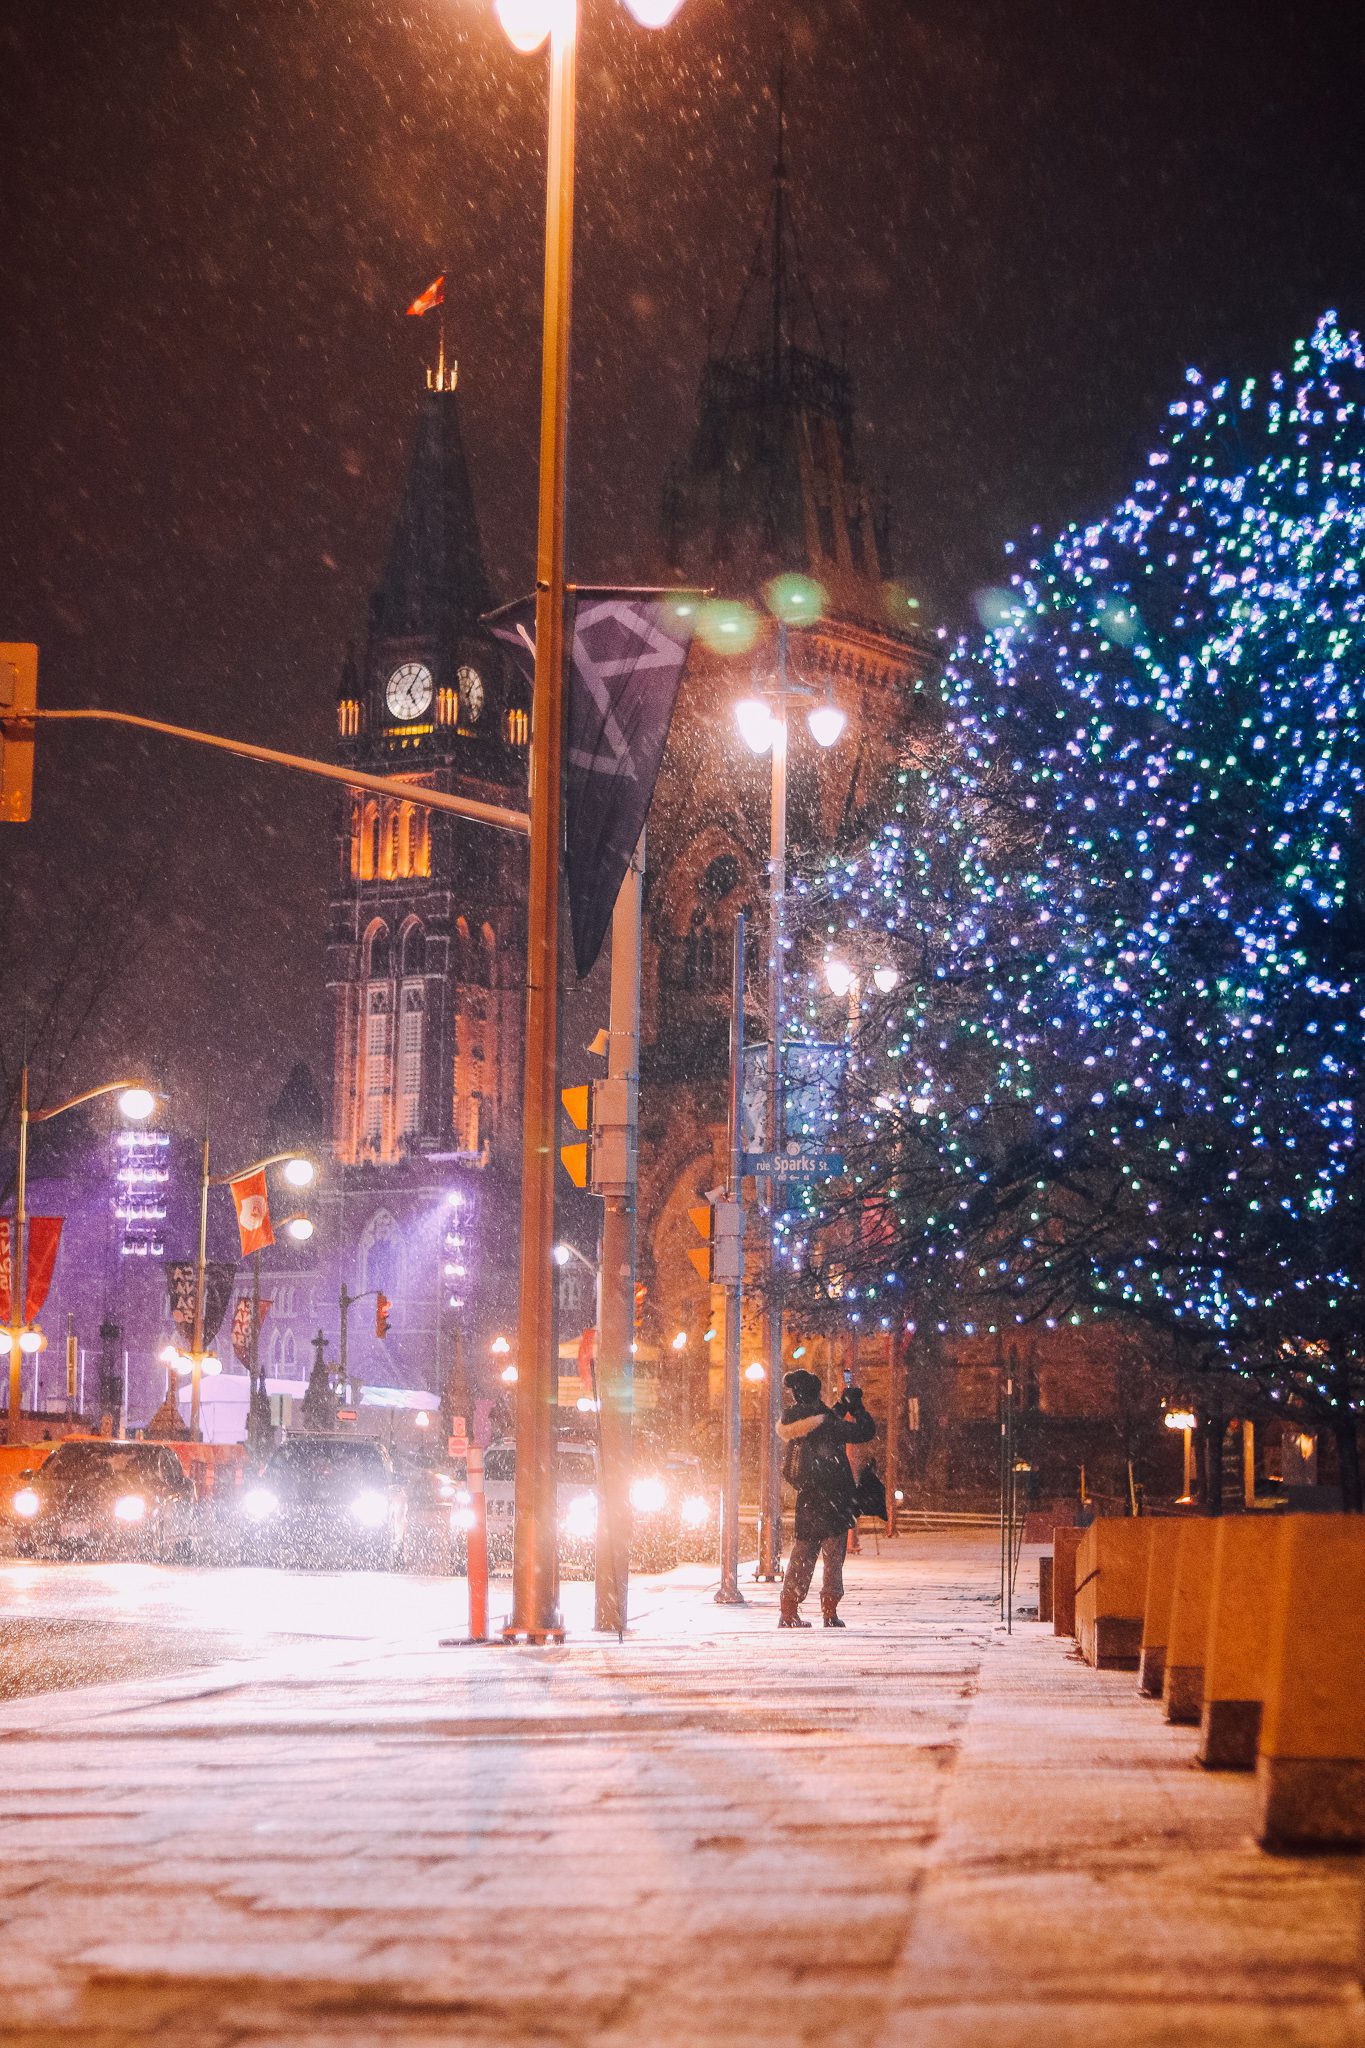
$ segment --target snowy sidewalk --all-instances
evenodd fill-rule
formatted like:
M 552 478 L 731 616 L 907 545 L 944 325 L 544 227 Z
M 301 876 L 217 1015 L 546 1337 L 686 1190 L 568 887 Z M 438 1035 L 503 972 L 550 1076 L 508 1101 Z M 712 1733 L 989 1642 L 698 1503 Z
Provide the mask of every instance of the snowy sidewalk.
M 1361 2001 L 1351 1982 L 1360 1907 L 1360 1864 L 1268 1859 L 1250 1843 L 1250 1784 L 1198 1772 L 1189 1734 L 1168 1729 L 1123 1674 L 1092 1675 L 1033 1624 L 1006 1638 L 995 1617 L 993 1542 L 924 1536 L 850 1562 L 849 1631 L 777 1632 L 773 1588 L 744 1610 L 717 1610 L 699 1571 L 640 1588 L 636 1633 L 623 1646 L 578 1633 L 564 1650 L 436 1649 L 451 1624 L 449 1583 L 432 1582 L 430 1631 L 417 1626 L 422 1590 L 406 1595 L 401 1627 L 383 1640 L 273 1644 L 259 1658 L 177 1675 L 24 1698 L 0 1709 L 1 2043 L 264 2048 L 604 2043 L 604 2048 L 744 2048 L 818 2040 L 826 2048 L 1015 2048 L 1016 2043 L 1365 2045 Z

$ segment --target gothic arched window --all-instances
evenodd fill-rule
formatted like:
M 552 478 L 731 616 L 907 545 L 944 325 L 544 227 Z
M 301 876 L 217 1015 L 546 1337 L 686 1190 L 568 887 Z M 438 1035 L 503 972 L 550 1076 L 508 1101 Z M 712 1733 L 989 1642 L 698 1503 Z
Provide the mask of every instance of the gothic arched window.
M 426 943 L 424 929 L 420 921 L 413 919 L 404 928 L 402 936 L 401 971 L 405 980 L 424 975 L 425 969 Z
M 420 921 L 413 919 L 403 929 L 400 945 L 401 981 L 398 1056 L 398 1138 L 413 1137 L 421 1128 L 425 995 L 425 933 Z
M 366 980 L 378 980 L 387 979 L 390 968 L 390 952 L 388 928 L 383 922 L 376 920 L 368 929 L 365 942 L 365 962 L 364 971 Z
M 378 871 L 379 807 L 376 800 L 372 799 L 365 803 L 363 810 L 359 854 L 359 877 L 363 880 L 373 879 Z

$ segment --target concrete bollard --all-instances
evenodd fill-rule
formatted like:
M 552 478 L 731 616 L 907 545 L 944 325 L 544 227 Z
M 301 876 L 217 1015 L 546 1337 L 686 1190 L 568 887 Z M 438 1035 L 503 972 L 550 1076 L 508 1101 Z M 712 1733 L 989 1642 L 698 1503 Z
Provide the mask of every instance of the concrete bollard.
M 1149 1546 L 1154 1523 L 1149 1519 L 1098 1519 L 1084 1532 L 1076 1563 L 1076 1636 L 1084 1657 L 1097 1669 L 1137 1669 L 1141 1644 Z
M 1277 1553 L 1286 1518 L 1261 1514 L 1216 1520 L 1200 1722 L 1199 1761 L 1208 1768 L 1252 1770 L 1255 1766 L 1264 1693 L 1270 1614 Z
M 1051 1622 L 1053 1615 L 1053 1556 L 1049 1553 L 1043 1553 L 1038 1559 L 1039 1573 L 1039 1594 L 1038 1619 L 1040 1623 Z
M 1259 1839 L 1268 1849 L 1343 1848 L 1365 1844 L 1365 1522 L 1365 1517 L 1350 1515 L 1287 1516 L 1277 1553 L 1270 1621 L 1265 1694 L 1258 1755 Z
M 1155 1698 L 1161 1697 L 1171 1602 L 1175 1576 L 1177 1551 L 1183 1522 L 1172 1517 L 1152 1520 L 1143 1603 L 1138 1685 L 1144 1695 Z
M 1057 1636 L 1074 1636 L 1076 1631 L 1075 1620 L 1075 1592 L 1077 1573 L 1076 1562 L 1083 1531 L 1077 1527 L 1056 1526 L 1053 1533 L 1053 1631 Z
M 1168 1625 L 1162 1693 L 1167 1720 L 1176 1723 L 1199 1723 L 1201 1715 L 1209 1611 L 1212 1589 L 1215 1540 L 1220 1518 L 1193 1518 L 1181 1523 Z

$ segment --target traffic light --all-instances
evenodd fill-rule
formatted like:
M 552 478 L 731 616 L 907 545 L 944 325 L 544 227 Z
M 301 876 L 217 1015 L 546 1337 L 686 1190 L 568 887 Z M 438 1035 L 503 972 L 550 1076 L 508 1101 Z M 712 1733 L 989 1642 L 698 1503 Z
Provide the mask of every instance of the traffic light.
M 734 1284 L 741 1280 L 743 1272 L 742 1242 L 743 1226 L 742 1206 L 737 1202 L 715 1199 L 688 1209 L 689 1218 L 704 1243 L 688 1248 L 688 1256 L 701 1278 L 713 1284 Z
M 591 1139 L 587 1138 L 560 1148 L 561 1160 L 570 1179 L 577 1188 L 584 1189 L 588 1186 L 591 1158 Z M 561 1099 L 570 1123 L 575 1130 L 588 1132 L 591 1113 L 591 1084 L 582 1084 L 561 1090 Z
M 375 1334 L 377 1339 L 383 1339 L 387 1336 L 390 1318 L 391 1304 L 390 1300 L 381 1290 L 376 1293 L 375 1322 Z
M 35 725 L 30 715 L 36 708 L 38 648 L 32 643 L 0 643 L 0 822 L 27 822 L 31 815 L 34 762 Z

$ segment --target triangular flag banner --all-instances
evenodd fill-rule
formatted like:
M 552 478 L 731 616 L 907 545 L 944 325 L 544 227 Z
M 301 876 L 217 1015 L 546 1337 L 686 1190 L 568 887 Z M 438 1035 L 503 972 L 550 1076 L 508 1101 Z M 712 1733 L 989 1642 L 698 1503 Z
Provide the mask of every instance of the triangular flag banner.
M 420 316 L 444 303 L 444 286 L 445 278 L 443 273 L 435 279 L 406 309 L 406 317 Z
M 566 868 L 576 969 L 580 979 L 590 971 L 600 952 L 620 887 L 643 828 L 655 786 L 691 638 L 696 598 L 685 591 L 635 591 L 579 588 L 566 602 L 568 657 L 565 798 Z M 511 649 L 529 683 L 534 679 L 535 599 L 526 598 L 489 616 L 490 631 Z
M 269 1210 L 265 1170 L 261 1168 L 231 1181 L 229 1187 L 236 1212 L 243 1258 L 273 1245 L 274 1239 Z

